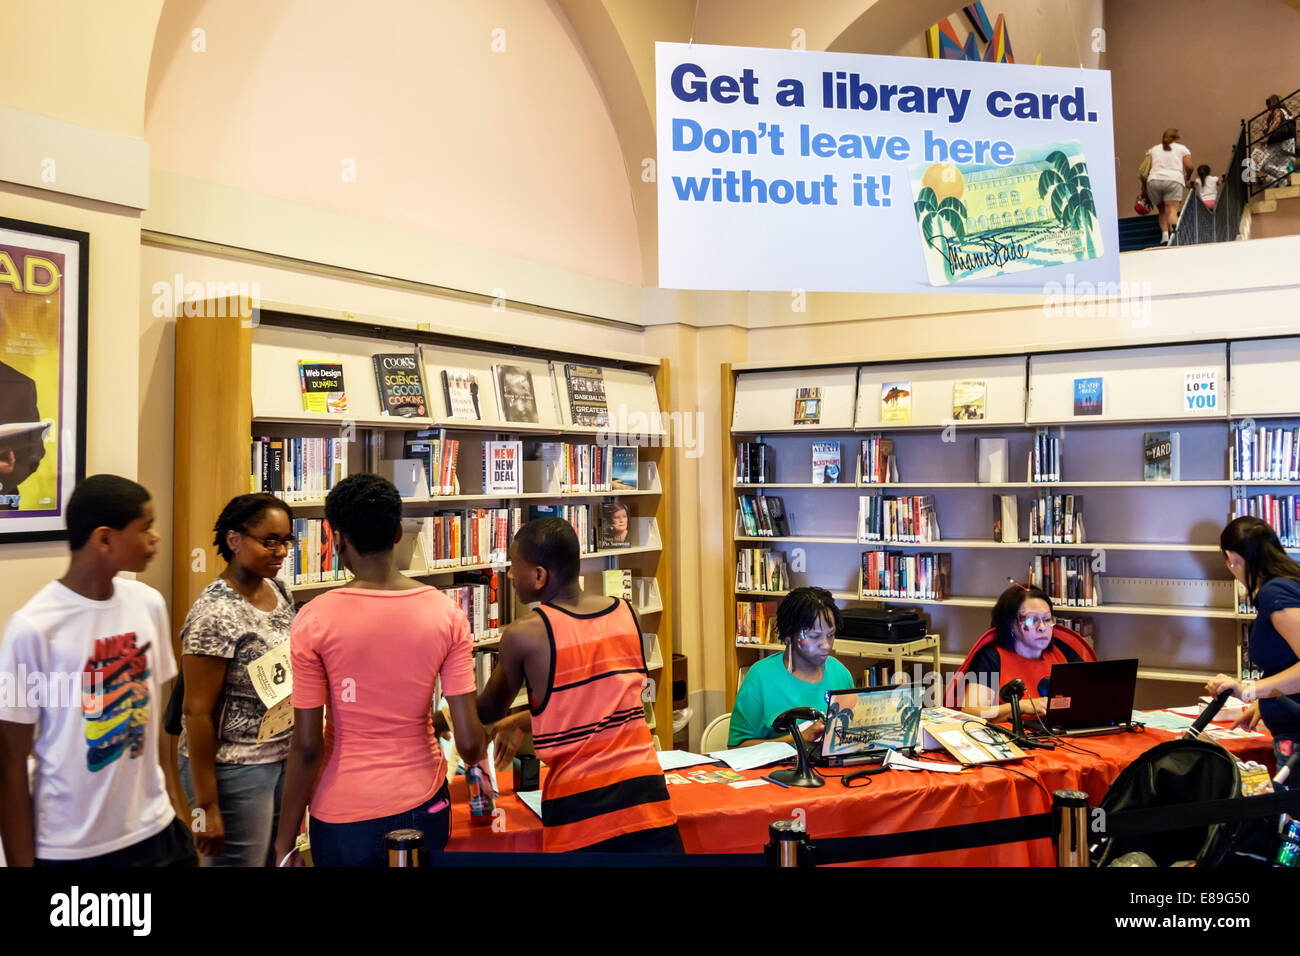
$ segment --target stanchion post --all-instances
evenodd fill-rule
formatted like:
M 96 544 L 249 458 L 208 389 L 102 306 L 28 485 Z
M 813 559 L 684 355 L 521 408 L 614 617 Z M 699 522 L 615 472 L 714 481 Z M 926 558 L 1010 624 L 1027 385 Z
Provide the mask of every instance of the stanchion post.
M 1088 820 L 1089 802 L 1086 794 L 1076 790 L 1056 790 L 1053 794 L 1052 816 L 1053 820 L 1053 837 L 1056 849 L 1056 861 L 1058 867 L 1086 867 L 1090 866 L 1088 843 Z
M 388 867 L 417 867 L 421 865 L 421 857 L 424 852 L 424 833 L 417 829 L 397 829 L 387 833 L 385 839 L 388 855 Z
M 812 846 L 801 823 L 792 819 L 781 819 L 772 822 L 769 827 L 769 842 L 765 848 L 767 867 L 790 868 L 812 867 Z

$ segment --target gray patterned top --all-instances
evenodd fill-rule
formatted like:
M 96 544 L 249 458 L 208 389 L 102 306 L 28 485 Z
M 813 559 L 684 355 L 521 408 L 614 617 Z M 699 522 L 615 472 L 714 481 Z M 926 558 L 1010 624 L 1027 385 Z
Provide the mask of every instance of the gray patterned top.
M 218 744 L 215 759 L 217 764 L 265 764 L 285 759 L 289 750 L 291 729 L 262 743 L 257 740 L 258 730 L 266 709 L 257 694 L 248 671 L 248 664 L 279 645 L 289 641 L 294 612 L 292 603 L 279 586 L 275 587 L 278 602 L 275 610 L 267 612 L 257 609 L 223 579 L 219 578 L 204 589 L 189 611 L 181 635 L 182 653 L 224 658 L 229 660 L 219 701 L 213 715 Z M 179 744 L 179 753 L 189 757 L 187 732 L 183 730 Z

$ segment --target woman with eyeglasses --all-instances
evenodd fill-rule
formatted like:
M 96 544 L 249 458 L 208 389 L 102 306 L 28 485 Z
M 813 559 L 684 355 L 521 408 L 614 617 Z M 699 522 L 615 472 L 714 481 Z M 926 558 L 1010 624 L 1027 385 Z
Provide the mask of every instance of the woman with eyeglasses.
M 1048 594 L 1037 588 L 1013 584 L 1000 595 L 992 610 L 990 630 L 977 641 L 957 676 L 955 699 L 963 711 L 996 722 L 1011 721 L 1011 704 L 1000 702 L 1000 688 L 1019 677 L 1027 689 L 1020 702 L 1021 715 L 1036 717 L 1046 713 L 1046 683 L 1054 664 L 1096 660 L 1095 654 L 1082 638 L 1067 629 L 1056 626 L 1052 604 Z
M 1274 738 L 1274 752 L 1280 766 L 1289 759 L 1300 739 L 1300 715 L 1280 699 L 1285 696 L 1300 705 L 1300 565 L 1287 554 L 1272 527 L 1259 517 L 1243 516 L 1232 520 L 1221 533 L 1220 544 L 1230 573 L 1244 586 L 1258 613 L 1249 633 L 1249 658 L 1262 674 L 1259 679 L 1242 681 L 1221 673 L 1205 685 L 1211 696 L 1227 690 L 1248 705 L 1242 717 L 1233 725 L 1252 729 L 1262 720 Z
M 291 508 L 270 494 L 243 494 L 229 501 L 215 524 L 215 544 L 227 566 L 190 607 L 181 634 L 185 716 L 179 745 L 181 781 L 191 805 L 195 843 L 205 866 L 274 866 L 271 856 L 291 727 L 259 741 L 259 731 L 267 711 L 254 686 L 248 665 L 277 648 L 287 647 L 294 615 L 293 600 L 277 575 L 293 544 Z M 288 677 L 287 653 L 282 673 Z
M 827 691 L 848 689 L 855 686 L 847 669 L 831 656 L 836 632 L 841 623 L 841 615 L 829 591 L 816 587 L 801 587 L 791 591 L 778 606 L 776 623 L 779 640 L 786 646 L 782 655 L 772 654 L 751 666 L 736 696 L 728 738 L 730 747 L 750 746 L 770 740 L 793 742 L 792 735 L 777 736 L 771 722 L 782 713 L 795 707 L 810 707 L 824 712 Z M 825 729 L 824 722 L 815 722 L 800 732 L 806 742 L 811 743 L 820 738 Z

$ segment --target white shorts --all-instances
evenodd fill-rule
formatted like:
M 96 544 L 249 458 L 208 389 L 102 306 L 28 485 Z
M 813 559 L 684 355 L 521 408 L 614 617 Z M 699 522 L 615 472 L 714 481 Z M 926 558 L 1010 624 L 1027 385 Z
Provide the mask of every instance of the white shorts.
M 1147 180 L 1147 194 L 1153 205 L 1158 207 L 1165 202 L 1181 202 L 1184 197 L 1184 185 L 1179 182 L 1167 180 Z

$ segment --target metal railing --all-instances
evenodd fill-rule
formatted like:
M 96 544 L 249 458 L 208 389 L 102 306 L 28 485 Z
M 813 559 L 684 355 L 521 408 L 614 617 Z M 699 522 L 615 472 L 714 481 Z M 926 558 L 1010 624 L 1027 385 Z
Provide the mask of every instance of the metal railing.
M 1270 109 L 1266 109 L 1243 121 L 1246 132 L 1248 166 L 1243 170 L 1251 197 L 1286 180 L 1290 175 L 1279 144 L 1269 145 L 1267 128 Z M 1280 104 L 1292 118 L 1291 122 L 1294 126 L 1294 119 L 1300 112 L 1300 88 L 1282 99 Z M 1288 157 L 1294 161 L 1293 150 Z

